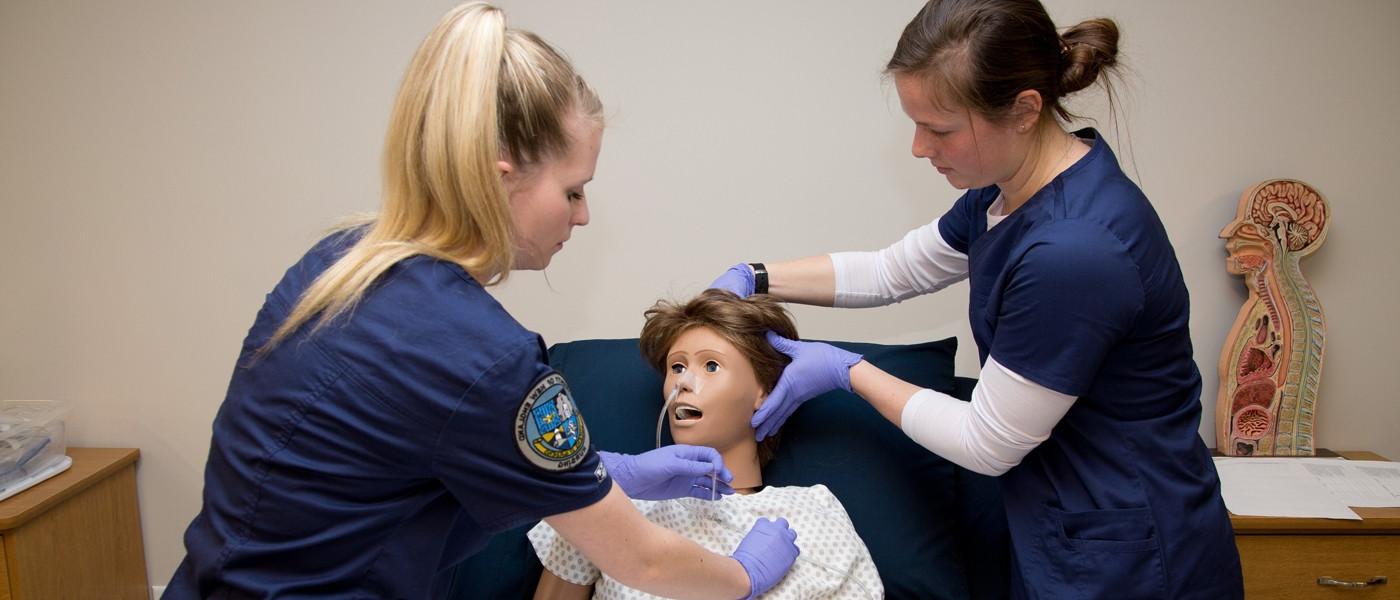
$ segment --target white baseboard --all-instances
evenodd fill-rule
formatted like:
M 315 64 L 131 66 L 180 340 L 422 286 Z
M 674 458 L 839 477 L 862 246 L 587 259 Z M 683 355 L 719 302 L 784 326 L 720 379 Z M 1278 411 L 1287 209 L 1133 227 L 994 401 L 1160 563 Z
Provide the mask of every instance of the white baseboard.
M 165 586 L 151 586 L 151 596 L 152 600 L 159 600 L 161 597 L 165 589 Z

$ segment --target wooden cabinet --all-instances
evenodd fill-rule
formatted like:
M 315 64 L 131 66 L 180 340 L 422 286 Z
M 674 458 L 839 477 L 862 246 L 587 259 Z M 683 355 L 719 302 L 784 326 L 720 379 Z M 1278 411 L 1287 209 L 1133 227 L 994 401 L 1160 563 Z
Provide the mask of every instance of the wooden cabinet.
M 0 503 L 0 595 L 0 599 L 35 600 L 92 598 L 146 600 L 149 595 L 137 499 L 135 466 L 140 451 L 133 449 L 69 448 L 67 453 L 74 461 L 68 470 Z
M 1325 519 L 1231 516 L 1242 563 L 1247 599 L 1287 600 L 1311 598 L 1400 598 L 1400 508 L 1355 508 L 1362 521 L 1349 521 Z M 1339 452 L 1350 460 L 1386 460 L 1373 452 Z M 1360 587 L 1347 587 L 1346 582 L 1367 582 L 1377 577 L 1386 577 L 1389 581 Z M 1320 578 L 1330 578 L 1339 582 L 1329 585 L 1319 582 Z

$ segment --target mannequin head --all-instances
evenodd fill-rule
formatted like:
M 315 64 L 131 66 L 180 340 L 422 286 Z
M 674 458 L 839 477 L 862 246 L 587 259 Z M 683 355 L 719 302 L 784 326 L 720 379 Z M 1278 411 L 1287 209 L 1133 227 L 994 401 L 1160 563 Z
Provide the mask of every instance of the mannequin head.
M 647 361 L 665 377 L 661 394 L 663 399 L 679 384 L 680 390 L 668 411 L 667 419 L 675 442 L 713 447 L 725 454 L 729 449 L 756 446 L 760 463 L 767 463 L 776 447 L 777 435 L 758 444 L 749 420 L 775 386 L 789 358 L 768 344 L 765 333 L 769 330 L 795 340 L 798 334 L 790 316 L 782 306 L 765 295 L 742 299 L 726 291 L 709 289 L 685 303 L 659 301 L 645 313 L 646 321 L 640 337 L 641 350 Z

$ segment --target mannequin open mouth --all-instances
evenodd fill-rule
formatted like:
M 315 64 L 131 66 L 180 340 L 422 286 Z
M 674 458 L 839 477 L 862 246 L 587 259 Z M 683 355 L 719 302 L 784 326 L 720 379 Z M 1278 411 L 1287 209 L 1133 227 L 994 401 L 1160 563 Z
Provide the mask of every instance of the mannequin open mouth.
M 703 418 L 703 411 L 693 405 L 683 404 L 676 404 L 672 410 L 672 421 L 673 425 L 687 426 L 696 423 Z

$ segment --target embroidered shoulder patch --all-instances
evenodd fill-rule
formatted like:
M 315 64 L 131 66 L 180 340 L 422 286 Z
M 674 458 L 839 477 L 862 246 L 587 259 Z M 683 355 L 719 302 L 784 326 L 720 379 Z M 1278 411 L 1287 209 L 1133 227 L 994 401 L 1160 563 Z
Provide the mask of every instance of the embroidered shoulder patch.
M 525 396 L 518 411 L 515 423 L 515 438 L 519 451 L 532 463 L 547 470 L 562 471 L 575 467 L 586 457 L 589 446 L 588 434 L 583 420 L 572 400 L 571 393 L 563 376 L 556 372 L 551 372 L 539 380 Z

